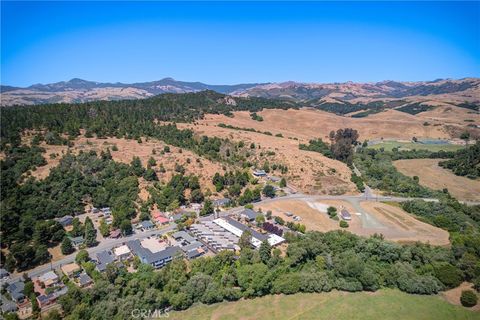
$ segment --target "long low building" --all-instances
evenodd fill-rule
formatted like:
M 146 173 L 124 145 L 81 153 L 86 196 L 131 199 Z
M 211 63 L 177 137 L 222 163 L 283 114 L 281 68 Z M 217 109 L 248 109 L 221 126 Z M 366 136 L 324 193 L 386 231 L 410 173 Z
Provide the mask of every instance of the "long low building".
M 285 241 L 285 239 L 277 235 L 273 234 L 264 234 L 260 233 L 241 223 L 233 219 L 228 217 L 224 218 L 219 218 L 214 220 L 213 222 L 230 232 L 236 236 L 240 238 L 244 231 L 248 231 L 252 234 L 251 242 L 253 246 L 257 248 L 260 247 L 261 243 L 266 240 L 268 241 L 270 245 L 274 246 L 279 244 Z
M 190 228 L 190 232 L 196 236 L 199 239 L 208 244 L 210 248 L 216 251 L 229 250 L 239 250 L 238 244 L 239 238 L 235 235 L 227 231 L 212 221 L 202 221 L 201 223 L 193 224 Z

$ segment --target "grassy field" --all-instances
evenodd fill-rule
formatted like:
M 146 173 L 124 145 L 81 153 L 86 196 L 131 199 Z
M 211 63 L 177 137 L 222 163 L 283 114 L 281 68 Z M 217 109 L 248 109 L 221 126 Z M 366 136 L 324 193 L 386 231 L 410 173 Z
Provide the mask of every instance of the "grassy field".
M 361 320 L 380 319 L 384 320 L 395 319 L 433 319 L 437 320 L 448 319 L 480 319 L 480 313 L 471 311 L 459 306 L 451 305 L 437 296 L 428 296 L 410 295 L 397 290 L 387 289 L 372 293 L 365 292 L 351 293 L 333 291 L 329 293 L 311 294 L 302 293 L 289 296 L 279 295 L 235 302 L 226 302 L 213 305 L 199 305 L 182 312 L 171 312 L 168 319 L 196 320 L 211 319 L 224 320 L 239 319 L 260 319 L 264 320 L 273 319 L 338 319 Z
M 413 149 L 422 150 L 428 150 L 434 152 L 442 150 L 447 151 L 456 151 L 465 147 L 461 145 L 447 144 L 426 144 L 407 142 L 387 141 L 382 142 L 368 147 L 370 148 L 375 149 L 385 148 L 383 149 L 390 152 L 393 148 L 401 148 L 413 150 Z

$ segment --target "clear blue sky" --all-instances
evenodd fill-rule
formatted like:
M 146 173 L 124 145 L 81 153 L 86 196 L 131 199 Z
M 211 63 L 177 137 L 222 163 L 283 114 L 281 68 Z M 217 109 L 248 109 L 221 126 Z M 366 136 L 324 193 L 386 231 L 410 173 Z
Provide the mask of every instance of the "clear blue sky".
M 404 80 L 433 80 L 437 78 L 459 78 L 480 75 L 480 2 L 361 2 L 291 3 L 283 2 L 245 3 L 219 2 L 208 3 L 110 2 L 9 2 L 1 1 L 1 83 L 19 86 L 68 80 L 74 77 L 105 82 L 138 82 L 156 80 L 166 77 L 187 81 L 200 81 L 212 84 L 283 81 L 291 80 L 309 82 Z

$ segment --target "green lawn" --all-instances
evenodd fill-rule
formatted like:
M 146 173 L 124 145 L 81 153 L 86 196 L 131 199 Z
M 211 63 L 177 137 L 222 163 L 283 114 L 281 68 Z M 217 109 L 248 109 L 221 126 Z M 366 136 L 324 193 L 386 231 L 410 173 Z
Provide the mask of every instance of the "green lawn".
M 352 293 L 340 292 L 336 291 L 328 293 L 313 294 L 301 293 L 289 296 L 281 295 L 271 295 L 256 299 L 233 302 L 227 302 L 211 305 L 197 305 L 185 311 L 170 313 L 169 319 L 193 320 L 214 319 L 220 320 L 249 319 L 275 320 L 280 319 L 334 319 L 365 320 L 378 319 L 387 320 L 430 319 L 434 320 L 475 319 L 480 319 L 480 313 L 471 311 L 459 306 L 451 305 L 438 296 L 429 296 L 411 295 L 392 289 L 384 289 L 373 293 L 364 292 Z
M 465 147 L 461 145 L 447 144 L 425 144 L 408 142 L 387 141 L 372 145 L 368 147 L 374 149 L 379 149 L 383 147 L 385 151 L 390 151 L 394 148 L 403 148 L 413 150 L 413 149 L 422 150 L 427 150 L 435 152 L 442 150 L 447 151 L 455 151 Z

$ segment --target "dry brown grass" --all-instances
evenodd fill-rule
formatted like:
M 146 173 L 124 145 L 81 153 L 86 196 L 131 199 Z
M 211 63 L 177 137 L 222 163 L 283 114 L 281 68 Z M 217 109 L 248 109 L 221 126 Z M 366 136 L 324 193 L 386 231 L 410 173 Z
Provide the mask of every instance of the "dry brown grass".
M 143 165 L 146 166 L 149 158 L 152 157 L 156 160 L 157 164 L 155 168 L 160 181 L 167 182 L 175 173 L 175 165 L 179 164 L 185 167 L 186 174 L 193 174 L 199 177 L 201 187 L 204 191 L 209 190 L 214 190 L 212 182 L 212 178 L 215 173 L 224 171 L 222 164 L 202 158 L 190 151 L 171 146 L 169 153 L 162 154 L 162 150 L 166 144 L 160 141 L 152 139 L 139 143 L 135 140 L 111 138 L 106 139 L 88 138 L 82 136 L 74 140 L 74 147 L 48 145 L 44 143 L 40 145 L 46 149 L 44 156 L 48 164 L 38 168 L 30 174 L 39 179 L 43 179 L 48 176 L 51 169 L 59 164 L 61 158 L 68 151 L 77 154 L 81 151 L 88 151 L 93 150 L 99 153 L 103 150 L 110 149 L 116 144 L 118 151 L 111 151 L 113 160 L 124 163 L 130 163 L 135 155 L 141 159 Z M 139 182 L 140 189 L 139 198 L 145 201 L 149 195 L 146 187 L 152 184 L 140 177 Z M 160 164 L 164 165 L 165 173 L 160 172 Z M 52 153 L 57 154 L 56 158 L 49 157 Z M 28 137 L 23 141 L 28 144 Z M 157 151 L 153 155 L 153 149 Z
M 298 141 L 291 139 L 271 136 L 255 132 L 251 132 L 218 127 L 217 124 L 222 121 L 212 123 L 201 121 L 197 124 L 182 124 L 181 127 L 187 127 L 192 129 L 198 134 L 217 137 L 227 138 L 233 141 L 244 141 L 247 147 L 253 142 L 258 147 L 254 150 L 250 150 L 255 154 L 251 156 L 250 160 L 257 160 L 259 164 L 263 164 L 267 159 L 271 163 L 282 164 L 288 166 L 288 172 L 286 176 L 288 183 L 292 185 L 303 192 L 311 194 L 335 194 L 356 193 L 355 187 L 350 180 L 351 174 L 350 170 L 345 164 L 335 160 L 330 159 L 316 152 L 300 150 L 298 146 Z M 274 135 L 277 132 L 268 127 L 264 126 L 263 131 L 271 130 Z M 267 155 L 268 151 L 276 153 L 272 155 Z
M 480 201 L 480 180 L 474 180 L 459 176 L 446 169 L 439 167 L 437 163 L 443 159 L 413 159 L 411 160 L 399 160 L 393 162 L 394 166 L 402 173 L 408 176 L 418 176 L 420 184 L 436 190 L 442 190 L 443 188 L 447 188 L 451 194 L 460 200 L 469 201 Z

